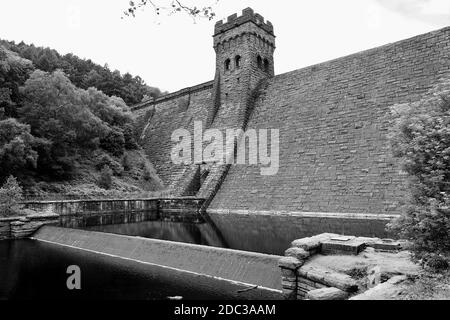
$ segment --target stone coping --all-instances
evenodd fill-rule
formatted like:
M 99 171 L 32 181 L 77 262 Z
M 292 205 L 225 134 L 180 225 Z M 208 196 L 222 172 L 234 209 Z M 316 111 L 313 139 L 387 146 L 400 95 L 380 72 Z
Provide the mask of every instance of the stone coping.
M 145 101 L 141 103 L 131 107 L 131 111 L 136 111 L 151 106 L 170 100 L 181 96 L 212 88 L 214 83 L 214 80 L 212 80 L 207 82 L 203 83 L 190 87 L 185 88 L 175 92 L 167 94 L 157 98 L 157 99 Z
M 202 201 L 206 200 L 205 198 L 193 197 L 153 197 L 151 198 L 143 198 L 121 199 L 88 199 L 66 200 L 48 200 L 28 201 L 21 202 L 24 204 L 43 204 L 64 203 L 70 203 L 93 202 L 101 202 L 124 201 L 155 201 L 190 200 L 198 200 Z
M 280 211 L 279 210 L 267 211 L 250 210 L 216 209 L 207 209 L 207 213 L 218 214 L 226 214 L 249 215 L 257 215 L 288 216 L 292 216 L 308 218 L 327 218 L 350 219 L 373 220 L 383 220 L 389 221 L 396 218 L 400 216 L 395 214 L 385 214 L 363 213 L 352 213 L 320 212 Z
M 61 217 L 57 214 L 37 214 L 35 215 L 24 215 L 8 217 L 4 218 L 0 218 L 0 222 L 6 222 L 19 221 L 25 219 L 37 220 L 44 219 L 53 218 L 57 218 Z

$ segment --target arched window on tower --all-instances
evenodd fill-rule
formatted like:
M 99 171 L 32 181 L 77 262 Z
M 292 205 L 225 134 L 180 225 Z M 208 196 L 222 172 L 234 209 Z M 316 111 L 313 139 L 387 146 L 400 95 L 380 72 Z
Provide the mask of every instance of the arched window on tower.
M 230 70 L 231 65 L 231 61 L 230 59 L 226 59 L 224 64 L 225 70 L 226 71 Z
M 239 55 L 238 54 L 235 58 L 235 65 L 236 69 L 240 68 L 241 66 L 241 56 Z
M 263 63 L 262 59 L 260 55 L 258 55 L 257 58 L 257 64 L 258 68 L 261 68 L 262 70 Z
M 270 64 L 268 59 L 264 59 L 264 70 L 265 72 L 269 72 Z

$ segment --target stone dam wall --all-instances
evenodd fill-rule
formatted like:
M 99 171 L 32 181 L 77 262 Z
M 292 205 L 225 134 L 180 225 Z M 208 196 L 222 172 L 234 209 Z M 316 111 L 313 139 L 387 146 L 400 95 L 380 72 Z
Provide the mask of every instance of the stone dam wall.
M 259 286 L 272 290 L 276 294 L 280 294 L 281 288 L 281 274 L 277 266 L 280 256 L 269 255 L 210 247 L 164 241 L 101 233 L 89 231 L 62 228 L 50 226 L 45 226 L 33 235 L 33 239 L 70 247 L 143 263 L 155 265 L 195 274 L 246 284 L 248 288 Z
M 171 159 L 171 151 L 173 144 L 171 140 L 171 136 L 174 131 L 178 129 L 186 129 L 193 133 L 194 123 L 196 121 L 201 122 L 205 128 L 208 115 L 208 109 L 212 102 L 212 81 L 204 84 L 177 92 L 134 108 L 134 115 L 137 120 L 137 132 L 139 133 L 140 143 L 146 151 L 147 156 L 154 166 L 159 176 L 167 188 L 173 188 L 188 167 L 183 165 L 174 165 Z
M 249 118 L 247 129 L 278 129 L 280 133 L 280 153 L 278 174 L 271 176 L 261 176 L 259 166 L 232 165 L 223 177 L 213 172 L 198 193 L 215 195 L 207 210 L 220 227 L 230 228 L 220 214 L 229 213 L 238 216 L 242 212 L 250 212 L 255 215 L 270 212 L 277 224 L 291 216 L 300 231 L 307 230 L 307 234 L 340 231 L 363 236 L 386 236 L 382 227 L 388 218 L 400 214 L 405 194 L 405 177 L 396 159 L 392 158 L 387 135 L 391 120 L 390 107 L 396 104 L 416 101 L 424 96 L 433 86 L 450 77 L 450 27 L 341 58 L 269 78 L 263 87 L 258 88 Z M 210 108 L 216 108 L 214 99 L 216 83 L 208 82 L 141 105 L 134 109 L 141 132 L 141 140 L 158 172 L 167 185 L 183 184 L 190 167 L 173 165 L 169 158 L 173 143 L 170 138 L 174 129 L 183 128 L 192 131 L 194 121 L 206 122 Z M 212 127 L 221 128 L 228 124 L 229 106 L 220 106 Z M 298 213 L 305 213 L 308 217 L 298 218 Z M 361 218 L 347 218 L 360 213 Z M 323 218 L 332 213 L 332 218 Z M 318 213 L 316 217 L 307 213 Z
M 450 79 L 450 27 L 441 30 L 320 64 L 273 77 L 258 98 L 247 128 L 260 129 L 280 129 L 279 146 L 280 150 L 278 174 L 271 176 L 261 176 L 259 166 L 233 165 L 209 208 L 213 210 L 232 210 L 354 213 L 387 214 L 398 214 L 404 198 L 404 179 L 397 160 L 392 158 L 387 133 L 390 126 L 390 107 L 395 104 L 416 101 L 443 79 Z

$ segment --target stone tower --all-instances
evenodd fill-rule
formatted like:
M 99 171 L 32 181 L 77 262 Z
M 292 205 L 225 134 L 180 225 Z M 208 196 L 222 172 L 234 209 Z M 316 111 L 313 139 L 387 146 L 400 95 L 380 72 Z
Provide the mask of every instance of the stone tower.
M 271 21 L 265 21 L 262 16 L 254 12 L 251 8 L 243 9 L 241 17 L 235 14 L 228 17 L 226 22 L 218 21 L 215 26 L 214 37 L 214 49 L 216 53 L 216 69 L 214 95 L 214 106 L 210 113 L 209 124 L 212 125 L 216 117 L 220 115 L 220 127 L 239 127 L 247 112 L 249 101 L 254 91 L 262 80 L 274 76 L 274 64 L 273 55 L 275 48 L 275 38 Z

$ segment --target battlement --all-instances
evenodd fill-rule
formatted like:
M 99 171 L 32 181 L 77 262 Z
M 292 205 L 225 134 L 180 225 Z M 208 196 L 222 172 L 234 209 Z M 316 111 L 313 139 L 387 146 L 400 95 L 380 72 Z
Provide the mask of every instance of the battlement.
M 252 22 L 254 23 L 267 32 L 272 35 L 274 35 L 274 29 L 272 23 L 269 21 L 265 21 L 263 16 L 259 14 L 254 12 L 254 10 L 250 8 L 247 8 L 242 11 L 242 15 L 238 16 L 236 13 L 229 16 L 225 23 L 222 19 L 215 24 L 215 29 L 214 36 L 227 31 L 248 22 Z

